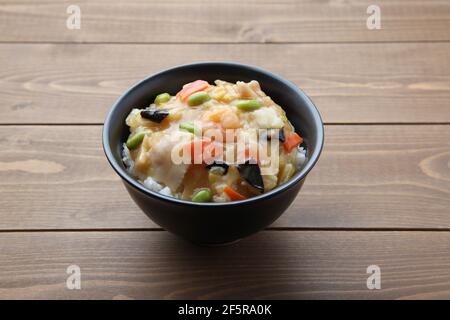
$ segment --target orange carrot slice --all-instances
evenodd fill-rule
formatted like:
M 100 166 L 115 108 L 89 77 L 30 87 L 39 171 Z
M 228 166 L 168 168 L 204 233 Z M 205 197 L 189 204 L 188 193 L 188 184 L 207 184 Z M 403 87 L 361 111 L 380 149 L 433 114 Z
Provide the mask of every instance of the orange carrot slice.
M 202 91 L 208 88 L 209 86 L 208 82 L 207 82 L 203 80 L 197 80 L 195 81 L 187 84 L 183 86 L 183 89 L 177 93 L 176 97 L 180 99 L 182 102 L 186 102 L 189 96 L 197 92 Z
M 232 201 L 243 200 L 245 199 L 245 197 L 231 188 L 232 187 L 226 186 L 225 186 L 223 190 Z
M 283 144 L 284 150 L 289 153 L 290 152 L 296 147 L 303 142 L 303 138 L 298 135 L 298 134 L 294 132 L 287 136 L 284 143 Z

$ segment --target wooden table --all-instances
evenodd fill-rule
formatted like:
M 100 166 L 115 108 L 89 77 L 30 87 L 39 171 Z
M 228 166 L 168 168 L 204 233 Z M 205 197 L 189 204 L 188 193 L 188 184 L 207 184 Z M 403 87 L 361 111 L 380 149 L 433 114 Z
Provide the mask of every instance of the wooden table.
M 445 0 L 409 1 L 404 0 L 316 1 L 301 0 L 217 1 L 144 0 L 126 1 L 77 0 L 81 10 L 81 30 L 66 29 L 68 1 L 48 0 L 44 2 L 0 0 L 0 298 L 100 298 L 104 299 L 177 298 L 337 298 L 341 299 L 416 298 L 450 298 L 450 2 Z M 104 157 L 101 145 L 101 125 L 113 101 L 131 84 L 148 75 L 174 65 L 205 60 L 230 60 L 262 66 L 291 80 L 313 97 L 325 120 L 326 140 L 323 155 L 292 207 L 269 228 L 232 246 L 213 248 L 195 247 L 158 228 L 136 207 Z M 366 29 L 367 7 L 373 3 L 381 7 L 381 30 Z M 381 267 L 381 289 L 369 290 L 366 284 L 369 264 Z M 66 286 L 70 264 L 81 268 L 81 290 L 69 290 Z

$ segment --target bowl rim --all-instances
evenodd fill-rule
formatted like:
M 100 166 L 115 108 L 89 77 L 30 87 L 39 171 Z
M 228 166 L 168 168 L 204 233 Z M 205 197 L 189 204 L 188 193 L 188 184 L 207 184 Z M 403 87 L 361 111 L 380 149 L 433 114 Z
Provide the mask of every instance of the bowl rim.
M 306 177 L 318 161 L 324 145 L 324 128 L 321 116 L 317 108 L 309 97 L 296 85 L 292 82 L 283 78 L 275 73 L 253 65 L 227 61 L 202 61 L 174 66 L 153 74 L 135 83 L 131 86 L 117 99 L 109 110 L 103 125 L 102 134 L 102 143 L 104 152 L 109 163 L 120 177 L 130 186 L 144 194 L 160 200 L 181 205 L 211 207 L 233 206 L 252 203 L 273 197 L 290 189 Z M 124 98 L 137 88 L 153 78 L 162 75 L 187 68 L 198 66 L 214 66 L 231 66 L 246 69 L 255 72 L 263 74 L 280 82 L 296 92 L 304 100 L 306 105 L 312 112 L 314 120 L 318 129 L 317 136 L 317 143 L 314 151 L 307 160 L 305 165 L 302 168 L 295 176 L 285 183 L 273 189 L 266 193 L 242 200 L 226 202 L 211 202 L 203 203 L 180 199 L 173 197 L 164 195 L 150 190 L 140 183 L 118 164 L 112 152 L 108 137 L 110 128 L 113 121 L 112 116 L 114 111 Z

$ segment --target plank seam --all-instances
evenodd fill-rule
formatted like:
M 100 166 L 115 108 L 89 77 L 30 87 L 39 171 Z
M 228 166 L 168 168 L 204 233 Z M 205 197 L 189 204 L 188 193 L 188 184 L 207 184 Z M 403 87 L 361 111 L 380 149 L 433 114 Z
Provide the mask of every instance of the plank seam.
M 347 126 L 345 125 L 352 126 L 373 126 L 382 125 L 397 126 L 420 125 L 424 126 L 439 125 L 450 125 L 450 122 L 403 122 L 399 123 L 391 122 L 324 122 L 324 125 L 329 126 Z M 103 123 L 99 123 L 95 122 L 96 123 L 0 123 L 0 127 L 17 126 L 103 126 Z
M 224 42 L 116 42 L 112 41 L 106 42 L 102 42 L 94 41 L 90 42 L 84 41 L 77 42 L 63 41 L 0 41 L 0 44 L 33 44 L 40 45 L 44 44 L 65 45 L 237 45 L 235 44 L 242 45 L 288 45 L 292 44 L 307 45 L 339 44 L 405 44 L 428 43 L 450 43 L 450 40 L 382 40 L 378 41 L 322 41 L 318 42 L 310 41 L 299 42 L 295 41 L 277 42 L 234 42 L 230 41 Z
M 450 228 L 377 228 L 357 228 L 335 227 L 337 228 L 329 227 L 273 227 L 262 230 L 268 232 L 293 232 L 291 231 L 312 232 L 320 231 L 327 232 L 450 232 Z M 84 232 L 88 233 L 93 232 L 166 232 L 166 230 L 159 228 L 101 228 L 79 229 L 66 229 L 8 229 L 0 230 L 0 234 L 5 233 L 43 233 L 80 232 Z

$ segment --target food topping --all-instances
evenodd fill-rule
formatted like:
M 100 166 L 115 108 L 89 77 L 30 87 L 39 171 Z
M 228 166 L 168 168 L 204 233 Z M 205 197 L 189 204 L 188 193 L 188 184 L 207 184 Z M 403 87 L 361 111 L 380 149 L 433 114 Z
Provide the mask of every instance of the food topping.
M 237 166 L 239 172 L 242 178 L 253 187 L 261 191 L 262 193 L 264 190 L 264 185 L 259 165 L 256 163 L 252 163 L 249 161 L 247 161 L 243 164 L 241 164 Z
M 141 117 L 152 121 L 157 123 L 161 123 L 169 114 L 169 111 L 164 109 L 154 109 L 150 108 L 152 109 L 146 109 L 141 111 L 140 113 Z
M 231 188 L 232 187 L 226 186 L 225 186 L 223 190 L 226 195 L 230 198 L 230 200 L 234 201 L 243 200 L 245 199 L 245 196 L 244 196 Z
M 242 100 L 236 103 L 236 107 L 244 111 L 252 111 L 260 108 L 261 107 L 261 103 L 257 100 Z
M 210 164 L 206 166 L 206 168 L 218 173 L 220 173 L 223 175 L 227 174 L 229 166 L 229 165 L 224 162 L 215 161 Z M 216 169 L 221 169 L 219 170 Z
M 287 118 L 284 110 L 265 94 L 257 81 L 230 83 L 217 79 L 212 86 L 202 79 L 185 84 L 175 97 L 166 92 L 157 94 L 154 101 L 149 107 L 143 109 L 133 108 L 125 120 L 130 130 L 130 134 L 123 146 L 122 159 L 128 171 L 149 190 L 168 196 L 196 202 L 222 202 L 243 200 L 267 192 L 288 181 L 302 168 L 306 159 L 306 150 L 303 141 Z
M 286 152 L 290 152 L 300 144 L 303 142 L 303 138 L 300 137 L 297 133 L 293 132 L 286 138 L 284 144 L 283 142 L 283 146 Z
M 208 189 L 203 189 L 198 191 L 193 195 L 192 200 L 194 202 L 207 202 L 211 201 L 212 197 L 211 191 Z
M 158 105 L 162 103 L 168 102 L 171 98 L 170 94 L 168 93 L 164 93 L 157 95 L 154 101 L 155 104 Z
M 187 101 L 189 106 L 197 106 L 204 103 L 205 102 L 210 100 L 211 99 L 209 95 L 205 92 L 197 92 L 191 95 L 190 95 Z
M 132 136 L 127 140 L 126 145 L 130 150 L 137 148 L 140 145 L 144 138 L 146 134 L 146 132 L 140 132 L 138 133 L 137 133 Z
M 177 93 L 176 97 L 180 99 L 182 102 L 186 102 L 189 97 L 190 96 L 195 93 L 199 91 L 202 91 L 208 88 L 209 86 L 208 82 L 207 82 L 203 80 L 198 80 L 187 84 L 183 86 L 183 89 L 179 92 Z

